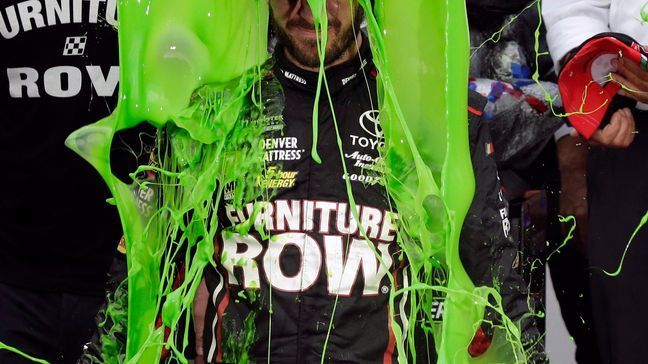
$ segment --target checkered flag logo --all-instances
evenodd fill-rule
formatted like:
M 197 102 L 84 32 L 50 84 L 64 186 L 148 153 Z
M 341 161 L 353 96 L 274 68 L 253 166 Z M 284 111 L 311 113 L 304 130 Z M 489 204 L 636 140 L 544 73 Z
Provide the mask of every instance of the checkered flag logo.
M 86 36 L 79 36 L 75 37 L 67 37 L 63 53 L 64 56 L 79 56 L 84 54 L 87 38 Z

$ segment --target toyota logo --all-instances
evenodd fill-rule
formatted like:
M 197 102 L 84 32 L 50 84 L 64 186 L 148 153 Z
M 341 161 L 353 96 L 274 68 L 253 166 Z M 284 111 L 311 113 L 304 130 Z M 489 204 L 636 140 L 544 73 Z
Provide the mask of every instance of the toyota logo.
M 370 135 L 379 139 L 383 138 L 383 131 L 380 125 L 379 116 L 379 110 L 368 110 L 361 115 L 359 121 L 360 125 L 364 131 Z

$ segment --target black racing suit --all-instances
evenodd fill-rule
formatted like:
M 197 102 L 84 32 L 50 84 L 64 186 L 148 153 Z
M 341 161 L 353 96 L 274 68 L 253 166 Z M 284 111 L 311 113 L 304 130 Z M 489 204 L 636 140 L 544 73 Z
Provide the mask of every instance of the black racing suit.
M 205 276 L 210 295 L 204 334 L 204 352 L 207 362 L 234 362 L 247 356 L 251 363 L 268 362 L 268 354 L 272 363 L 316 363 L 325 355 L 325 362 L 346 363 L 396 362 L 395 339 L 388 307 L 391 284 L 387 274 L 392 274 L 399 288 L 406 284 L 399 246 L 396 241 L 396 223 L 383 185 L 365 169 L 377 162 L 383 140 L 375 124 L 378 120 L 376 73 L 369 48 L 365 43 L 358 58 L 327 70 L 326 74 L 348 173 L 343 172 L 333 115 L 324 89 L 319 103 L 317 151 L 322 161 L 318 164 L 311 156 L 313 141 L 312 117 L 318 74 L 300 69 L 288 61 L 280 48 L 276 51 L 274 73 L 283 88 L 286 103 L 282 115 L 271 116 L 263 146 L 266 150 L 267 172 L 256 181 L 277 191 L 254 219 L 257 227 L 264 225 L 269 237 L 263 238 L 253 227 L 247 235 L 238 235 L 226 228 L 248 220 L 254 210 L 252 203 L 239 210 L 227 204 L 227 190 L 220 214 L 226 231 L 216 241 L 217 267 L 207 270 Z M 528 312 L 525 284 L 514 268 L 518 251 L 508 237 L 507 203 L 502 199 L 495 163 L 489 156 L 492 150 L 487 127 L 479 116 L 484 103 L 477 94 L 471 94 L 470 140 L 477 190 L 461 236 L 461 254 L 468 273 L 477 285 L 491 285 L 497 280 L 507 314 L 516 321 Z M 381 264 L 359 231 L 350 209 L 345 180 L 350 180 L 360 222 L 385 265 Z M 396 324 L 404 325 L 398 300 L 394 310 Z

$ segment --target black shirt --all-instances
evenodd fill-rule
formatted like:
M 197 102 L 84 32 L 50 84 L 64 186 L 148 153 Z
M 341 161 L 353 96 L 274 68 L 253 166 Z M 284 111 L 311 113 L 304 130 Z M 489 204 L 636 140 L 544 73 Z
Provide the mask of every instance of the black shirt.
M 116 0 L 98 1 L 30 1 L 0 0 L 0 42 L 2 50 L 0 61 L 0 172 L 0 282 L 41 290 L 84 293 L 102 293 L 107 269 L 120 236 L 116 209 L 105 202 L 109 195 L 107 187 L 91 166 L 64 145 L 65 138 L 74 130 L 107 116 L 115 106 L 119 79 L 116 22 Z

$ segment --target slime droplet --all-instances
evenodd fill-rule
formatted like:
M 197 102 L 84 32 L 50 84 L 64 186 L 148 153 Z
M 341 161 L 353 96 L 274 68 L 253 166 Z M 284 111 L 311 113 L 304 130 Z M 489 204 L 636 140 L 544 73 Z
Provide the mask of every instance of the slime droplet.
M 642 21 L 644 22 L 648 22 L 648 1 L 647 3 L 643 5 L 640 11 L 640 16 Z

